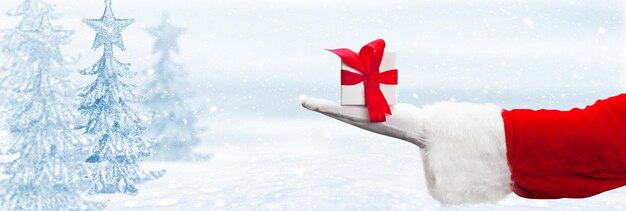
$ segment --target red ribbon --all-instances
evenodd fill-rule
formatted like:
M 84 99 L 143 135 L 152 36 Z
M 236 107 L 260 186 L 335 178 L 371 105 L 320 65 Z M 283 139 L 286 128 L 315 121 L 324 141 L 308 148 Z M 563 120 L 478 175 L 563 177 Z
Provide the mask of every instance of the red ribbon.
M 339 49 L 329 50 L 339 56 L 344 64 L 360 72 L 360 74 L 341 69 L 341 85 L 355 85 L 363 81 L 365 93 L 365 105 L 367 106 L 370 119 L 371 122 L 382 122 L 386 121 L 386 114 L 392 115 L 389 105 L 380 89 L 380 83 L 384 84 L 397 85 L 397 69 L 387 70 L 380 73 L 380 66 L 384 52 L 385 46 L 385 42 L 381 39 L 377 39 L 362 47 L 358 55 L 350 49 L 343 48 Z

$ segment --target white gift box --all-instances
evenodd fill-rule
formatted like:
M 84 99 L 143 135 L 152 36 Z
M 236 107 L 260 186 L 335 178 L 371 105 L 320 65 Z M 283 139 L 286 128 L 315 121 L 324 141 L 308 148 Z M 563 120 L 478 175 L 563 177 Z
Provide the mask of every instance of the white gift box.
M 341 85 L 341 105 L 365 105 L 365 99 L 364 86 L 363 81 L 359 83 L 354 85 Z M 397 103 L 397 93 L 396 95 L 397 84 L 386 84 L 380 83 L 380 89 L 389 105 L 393 105 Z M 396 52 L 386 52 L 383 54 L 382 61 L 380 67 L 380 73 L 390 70 L 397 69 L 396 60 Z M 359 74 L 363 74 L 355 69 L 350 67 L 342 62 L 341 69 L 345 70 Z

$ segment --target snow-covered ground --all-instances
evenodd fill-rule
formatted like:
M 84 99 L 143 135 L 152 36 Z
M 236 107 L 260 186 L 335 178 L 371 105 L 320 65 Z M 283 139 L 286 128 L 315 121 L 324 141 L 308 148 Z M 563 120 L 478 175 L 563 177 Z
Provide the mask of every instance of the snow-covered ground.
M 483 0 L 479 1 L 333 0 L 301 1 L 273 0 L 212 1 L 198 0 L 172 1 L 164 0 L 112 0 L 117 18 L 135 18 L 136 22 L 123 32 L 127 50 L 116 55 L 121 61 L 131 63 L 140 74 L 133 83 L 140 85 L 151 79 L 145 73 L 158 57 L 151 53 L 153 41 L 145 29 L 159 24 L 162 11 L 169 11 L 173 24 L 186 27 L 188 31 L 180 40 L 180 54 L 175 59 L 186 66 L 189 72 L 189 90 L 196 93 L 195 104 L 205 108 L 198 121 L 206 130 L 201 134 L 205 141 L 198 151 L 211 153 L 212 158 L 206 162 L 178 163 L 146 162 L 145 167 L 169 171 L 162 179 L 140 185 L 138 196 L 109 195 L 97 197 L 111 201 L 108 210 L 272 210 L 279 209 L 302 210 L 384 210 L 397 209 L 420 210 L 545 210 L 607 210 L 626 209 L 626 189 L 619 189 L 586 199 L 572 200 L 526 200 L 512 195 L 500 203 L 445 207 L 427 196 L 418 147 L 396 140 L 367 132 L 300 108 L 299 99 L 305 96 L 339 99 L 339 59 L 322 49 L 344 47 L 356 48 L 376 38 L 386 38 L 389 50 L 398 51 L 400 72 L 399 102 L 421 105 L 444 100 L 496 103 L 504 107 L 563 108 L 582 106 L 623 91 L 626 83 L 624 63 L 624 3 L 610 0 L 588 1 L 501 1 Z M 75 31 L 72 42 L 62 50 L 67 56 L 81 56 L 72 68 L 77 70 L 93 64 L 101 54 L 90 49 L 95 33 L 80 19 L 101 17 L 103 7 L 102 0 L 47 0 L 57 5 L 60 16 L 56 24 Z M 7 10 L 17 5 L 21 0 L 1 0 L 0 10 Z M 18 20 L 1 16 L 0 28 L 11 28 Z M 93 79 L 73 73 L 70 77 L 81 86 Z
M 259 210 L 486 210 L 543 210 L 547 209 L 562 210 L 617 210 L 626 208 L 626 188 L 619 189 L 586 199 L 548 200 L 526 200 L 513 195 L 498 203 L 460 206 L 443 206 L 427 195 L 418 148 L 410 144 L 375 134 L 366 133 L 337 121 L 316 118 L 288 122 L 283 120 L 252 120 L 244 122 L 234 121 L 229 123 L 244 126 L 264 124 L 259 128 L 248 131 L 240 131 L 231 144 L 209 147 L 215 156 L 209 161 L 196 163 L 149 163 L 146 167 L 154 169 L 166 168 L 169 172 L 162 179 L 140 185 L 141 192 L 136 197 L 126 196 L 110 197 L 111 203 L 109 210 Z M 231 133 L 232 127 L 215 124 L 212 128 L 223 133 Z

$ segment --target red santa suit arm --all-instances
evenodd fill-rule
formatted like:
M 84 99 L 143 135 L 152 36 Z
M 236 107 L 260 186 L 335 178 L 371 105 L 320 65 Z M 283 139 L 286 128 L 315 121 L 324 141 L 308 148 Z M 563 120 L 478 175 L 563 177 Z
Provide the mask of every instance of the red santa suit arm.
M 579 198 L 592 196 L 612 189 L 626 185 L 626 95 L 623 94 L 603 100 L 599 100 L 594 104 L 583 109 L 576 108 L 568 111 L 516 109 L 502 111 L 505 130 L 507 147 L 507 157 L 511 172 L 512 189 L 517 195 L 528 198 L 544 199 L 563 198 Z
M 589 197 L 606 191 L 626 185 L 626 95 L 623 94 L 600 101 L 583 109 L 576 108 L 568 111 L 519 109 L 502 110 L 493 105 L 485 105 L 454 103 L 438 103 L 424 108 L 426 146 L 422 153 L 429 192 L 435 199 L 451 204 L 494 201 L 504 198 L 508 193 L 513 192 L 522 197 L 536 199 L 573 198 Z

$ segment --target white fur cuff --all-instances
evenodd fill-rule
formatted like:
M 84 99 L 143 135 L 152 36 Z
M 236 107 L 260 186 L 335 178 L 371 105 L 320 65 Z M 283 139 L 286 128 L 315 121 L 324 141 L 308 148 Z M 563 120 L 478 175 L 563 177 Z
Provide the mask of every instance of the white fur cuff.
M 446 102 L 431 105 L 424 108 L 426 117 L 424 122 L 426 145 L 422 153 L 427 184 L 430 195 L 434 198 L 446 204 L 474 203 L 494 201 L 500 200 L 510 193 L 510 172 L 506 157 L 506 147 L 503 120 L 501 116 L 501 109 L 494 105 L 487 104 L 454 103 Z

